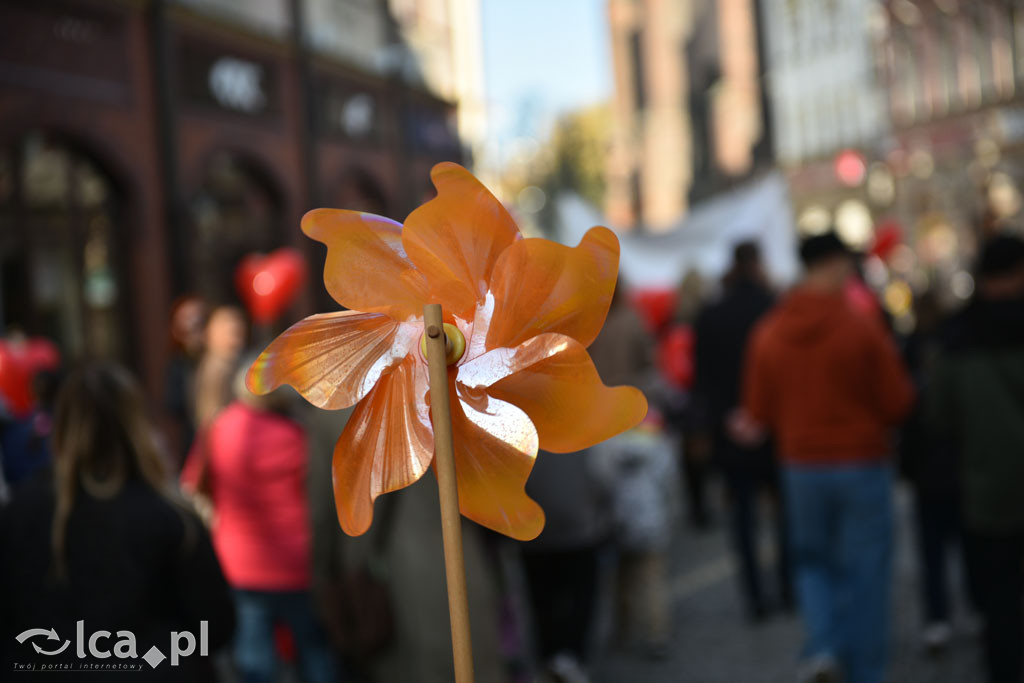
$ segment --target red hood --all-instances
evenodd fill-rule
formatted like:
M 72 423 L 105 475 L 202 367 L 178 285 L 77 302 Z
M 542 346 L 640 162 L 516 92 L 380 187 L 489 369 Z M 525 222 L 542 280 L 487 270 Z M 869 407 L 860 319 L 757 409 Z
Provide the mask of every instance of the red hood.
M 796 288 L 786 295 L 777 309 L 778 334 L 794 344 L 802 345 L 817 342 L 826 337 L 841 330 L 841 325 L 837 324 L 848 309 L 848 303 L 841 294 L 825 294 L 801 288 Z

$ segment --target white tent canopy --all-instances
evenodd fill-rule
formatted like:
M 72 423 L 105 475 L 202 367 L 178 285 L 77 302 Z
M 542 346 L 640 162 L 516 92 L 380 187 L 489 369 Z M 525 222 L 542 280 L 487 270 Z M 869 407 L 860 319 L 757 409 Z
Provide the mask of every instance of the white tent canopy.
M 743 186 L 693 207 L 679 223 L 664 233 L 631 235 L 620 233 L 621 247 L 620 273 L 622 277 L 631 287 L 647 289 L 674 289 L 691 269 L 695 269 L 706 278 L 719 278 L 730 265 L 733 245 L 742 241 L 754 241 L 759 244 L 768 275 L 776 285 L 786 285 L 795 280 L 799 272 L 794 224 L 785 181 L 779 172 L 773 172 Z M 576 245 L 590 226 L 604 224 L 601 214 L 576 195 L 559 198 L 557 206 L 562 242 Z

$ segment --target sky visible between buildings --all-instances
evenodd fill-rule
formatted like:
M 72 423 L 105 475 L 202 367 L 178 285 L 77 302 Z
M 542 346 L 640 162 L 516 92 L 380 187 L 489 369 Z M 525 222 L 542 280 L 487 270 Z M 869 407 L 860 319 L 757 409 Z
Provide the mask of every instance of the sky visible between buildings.
M 500 166 L 518 154 L 528 154 L 542 140 L 558 114 L 611 99 L 612 87 L 605 0 L 482 0 L 482 31 L 486 98 L 489 118 L 486 155 L 488 163 Z

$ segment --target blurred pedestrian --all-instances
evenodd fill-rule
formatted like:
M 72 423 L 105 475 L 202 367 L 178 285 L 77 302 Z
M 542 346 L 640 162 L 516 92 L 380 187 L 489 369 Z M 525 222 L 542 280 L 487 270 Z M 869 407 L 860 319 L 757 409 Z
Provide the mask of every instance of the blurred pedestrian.
M 951 623 L 951 593 L 948 567 L 953 551 L 958 548 L 960 540 L 960 467 L 957 447 L 931 428 L 926 418 L 926 408 L 932 392 L 936 364 L 940 353 L 942 315 L 935 290 L 929 290 L 916 297 L 914 304 L 915 329 L 905 342 L 904 355 L 920 396 L 920 401 L 903 427 L 900 440 L 900 471 L 913 489 L 917 558 L 920 575 L 921 601 L 924 620 L 921 641 L 928 653 L 937 654 L 948 646 L 953 634 Z
M 708 483 L 711 473 L 711 463 L 713 448 L 712 438 L 705 428 L 704 406 L 697 396 L 691 396 L 682 415 L 682 424 L 676 426 L 680 435 L 679 444 L 689 523 L 694 529 L 705 531 L 711 528 L 712 522 L 707 500 Z M 690 270 L 685 275 L 676 292 L 676 302 L 673 318 L 674 322 L 693 330 L 705 297 L 705 284 L 698 270 Z
M 956 445 L 962 460 L 965 538 L 964 546 L 971 585 L 975 588 L 983 619 L 987 680 L 993 683 L 1021 683 L 1024 644 L 1024 497 L 1021 490 L 1024 483 L 1024 239 L 1004 234 L 984 245 L 976 272 L 976 297 L 951 323 L 929 396 L 929 422 L 941 437 Z
M 232 383 L 240 356 L 247 343 L 247 321 L 242 309 L 232 306 L 219 306 L 211 312 L 204 328 L 203 351 L 196 370 L 193 429 L 199 434 L 231 400 L 233 395 Z
M 179 467 L 195 438 L 196 426 L 196 374 L 203 352 L 207 314 L 205 302 L 197 296 L 190 295 L 180 298 L 172 307 L 170 329 L 171 353 L 165 373 L 164 396 L 164 408 L 176 424 L 180 446 L 178 453 Z
M 51 438 L 54 404 L 62 376 L 58 370 L 40 370 L 32 379 L 34 402 L 30 412 L 26 416 L 0 415 L 0 463 L 7 486 L 13 490 L 51 464 Z
M 879 683 L 885 679 L 893 537 L 892 477 L 889 462 L 891 428 L 909 412 L 914 398 L 913 385 L 892 340 L 881 322 L 855 312 L 843 298 L 843 289 L 854 268 L 853 256 L 833 232 L 804 239 L 799 251 L 806 271 L 802 280 L 756 327 L 748 350 L 742 410 L 734 415 L 731 426 L 736 440 L 753 444 L 763 438 L 765 429 L 774 435 L 783 465 L 784 493 L 797 594 L 807 633 L 804 678 L 813 681 L 836 681 L 844 673 L 847 683 Z
M 533 615 L 537 648 L 541 665 L 550 680 L 567 683 L 585 683 L 588 679 L 585 671 L 598 591 L 600 555 L 609 540 L 611 523 L 606 490 L 596 471 L 592 450 L 569 454 L 540 452 L 526 488 L 527 493 L 544 508 L 546 519 L 545 528 L 536 540 L 523 544 L 523 567 Z
M 311 601 L 311 529 L 307 490 L 307 439 L 303 428 L 286 414 L 287 396 L 283 391 L 258 397 L 247 390 L 244 380 L 247 365 L 236 373 L 233 385 L 236 398 L 217 415 L 194 445 L 181 475 L 185 488 L 203 487 L 208 494 L 213 510 L 213 543 L 233 592 L 238 624 L 234 647 L 235 661 L 245 683 L 259 683 L 276 681 L 278 662 L 275 652 L 274 628 L 284 623 L 294 638 L 302 680 L 312 683 L 328 683 L 338 680 L 336 666 Z
M 54 468 L 31 480 L 0 515 L 0 598 L 0 652 L 4 670 L 11 671 L 11 659 L 30 660 L 29 644 L 19 645 L 14 636 L 30 628 L 53 628 L 62 640 L 75 637 L 77 621 L 88 635 L 106 631 L 109 640 L 96 640 L 107 652 L 126 630 L 135 636 L 134 652 L 146 655 L 153 646 L 165 653 L 173 632 L 188 631 L 199 639 L 205 631 L 210 654 L 230 639 L 234 620 L 228 589 L 205 529 L 173 485 L 156 444 L 153 426 L 145 415 L 143 394 L 126 371 L 114 365 L 89 365 L 72 373 L 59 391 L 53 427 Z M 177 666 L 145 666 L 134 675 L 143 680 L 190 681 L 214 680 L 210 659 L 196 652 L 179 660 Z M 70 648 L 44 661 L 76 667 L 86 663 Z
M 337 440 L 351 412 L 309 409 L 305 417 L 310 440 L 309 485 L 313 533 L 313 585 L 317 604 L 335 649 L 344 654 L 347 674 L 356 669 L 361 682 L 415 681 L 419 683 L 449 683 L 454 679 L 447 599 L 438 490 L 435 478 L 428 474 L 412 486 L 376 499 L 373 522 L 367 533 L 357 537 L 346 536 L 339 526 L 330 471 Z M 475 660 L 474 673 L 477 683 L 508 683 L 498 649 L 498 601 L 494 568 L 483 549 L 484 528 L 464 520 L 462 532 L 472 641 Z
M 523 545 L 524 571 L 533 611 L 539 655 L 547 674 L 557 681 L 580 683 L 588 680 L 585 668 L 597 596 L 600 557 L 610 538 L 611 524 L 608 493 L 592 449 L 572 454 L 540 453 L 525 489 L 545 510 L 545 527 L 539 538 Z M 622 292 L 621 282 L 614 295 L 604 327 L 588 350 L 602 380 L 606 385 L 644 384 L 653 369 L 652 344 L 642 320 L 629 306 Z
M 679 506 L 679 473 L 674 454 L 674 446 L 664 432 L 660 416 L 653 409 L 641 425 L 594 447 L 595 462 L 610 493 L 613 522 L 613 538 L 618 552 L 616 597 L 619 644 L 627 646 L 637 641 L 650 656 L 661 657 L 667 654 L 670 637 L 671 602 L 667 584 L 668 551 Z
M 722 295 L 701 310 L 696 323 L 696 360 L 695 395 L 702 406 L 708 430 L 712 436 L 714 462 L 722 473 L 729 497 L 730 527 L 734 549 L 739 560 L 741 592 L 749 618 L 754 621 L 762 619 L 768 611 L 758 558 L 757 510 L 759 492 L 770 493 L 775 506 L 774 529 L 778 597 L 787 608 L 793 603 L 783 512 L 780 503 L 779 473 L 770 441 L 750 449 L 735 442 L 727 429 L 728 416 L 739 406 L 744 354 L 748 339 L 756 322 L 771 309 L 774 299 L 766 284 L 758 247 L 754 242 L 743 242 L 735 246 L 732 266 L 724 278 Z

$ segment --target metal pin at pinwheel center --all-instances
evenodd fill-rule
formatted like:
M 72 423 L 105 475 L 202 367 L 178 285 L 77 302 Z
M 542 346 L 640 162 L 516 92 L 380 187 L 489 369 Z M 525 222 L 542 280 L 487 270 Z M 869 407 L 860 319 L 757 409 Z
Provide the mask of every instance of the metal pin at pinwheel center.
M 459 361 L 465 353 L 466 345 L 465 337 L 458 327 L 449 323 L 443 323 L 443 331 L 445 346 L 445 355 L 447 365 L 453 365 Z M 442 332 L 442 328 L 428 327 L 425 333 L 421 338 L 420 343 L 420 350 L 424 358 L 429 360 L 427 336 L 436 336 Z

